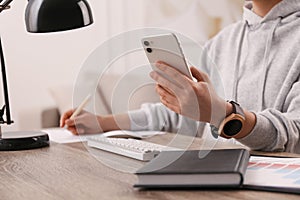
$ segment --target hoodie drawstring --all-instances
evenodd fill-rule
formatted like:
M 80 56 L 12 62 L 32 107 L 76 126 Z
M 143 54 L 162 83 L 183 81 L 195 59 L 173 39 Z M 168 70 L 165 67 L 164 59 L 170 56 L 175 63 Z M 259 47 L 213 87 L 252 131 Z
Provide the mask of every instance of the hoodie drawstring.
M 239 70 L 241 62 L 241 58 L 243 43 L 247 26 L 248 26 L 248 22 L 246 20 L 245 23 L 241 32 L 239 36 L 238 44 L 239 44 L 237 53 L 236 62 L 234 68 L 233 85 L 232 94 L 231 96 L 234 101 L 237 101 L 237 97 L 238 83 Z
M 259 104 L 259 108 L 262 112 L 264 105 L 264 98 L 266 82 L 268 72 L 270 63 L 270 52 L 272 44 L 272 39 L 273 41 L 275 31 L 282 19 L 283 18 L 278 18 L 275 23 L 270 32 L 267 39 L 266 47 L 263 60 L 263 71 L 262 75 L 263 75 L 261 84 L 260 85 L 261 87 L 258 94 L 259 96 L 258 100 L 260 101 Z

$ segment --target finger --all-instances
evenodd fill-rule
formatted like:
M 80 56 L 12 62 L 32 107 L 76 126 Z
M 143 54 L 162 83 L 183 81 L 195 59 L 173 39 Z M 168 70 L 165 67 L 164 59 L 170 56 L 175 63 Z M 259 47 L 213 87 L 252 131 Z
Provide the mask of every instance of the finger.
M 177 100 L 176 96 L 175 96 L 172 94 L 171 94 L 166 90 L 162 87 L 158 85 L 156 89 L 157 92 L 160 96 L 162 98 L 169 102 L 171 104 L 178 104 L 178 100 Z
M 68 126 L 67 130 L 68 130 L 74 135 L 78 135 L 78 134 L 77 130 L 75 126 Z
M 166 91 L 167 93 L 175 97 L 177 95 L 173 94 L 175 93 L 173 92 L 167 88 L 164 87 L 158 84 L 157 83 L 157 87 L 159 87 Z
M 180 106 L 176 105 L 174 105 L 170 103 L 165 99 L 161 98 L 161 102 L 167 107 L 176 113 L 181 114 L 181 111 Z
M 73 127 L 68 127 L 68 130 L 74 135 L 81 135 L 85 133 L 84 128 L 72 126 Z
M 169 88 L 166 88 L 158 84 L 156 86 L 156 90 L 158 94 L 160 90 L 161 91 L 165 91 L 164 92 L 175 97 L 175 94 L 171 91 L 167 89 Z
M 189 68 L 191 69 L 192 76 L 197 79 L 198 82 L 209 82 L 209 78 L 207 74 L 201 71 L 194 67 Z
M 65 121 L 65 125 L 69 126 L 67 127 L 75 126 L 76 124 L 74 119 L 68 119 Z
M 86 116 L 85 112 L 82 111 L 81 114 L 80 114 L 75 117 L 71 119 L 70 118 L 65 121 L 65 123 L 69 126 L 74 126 L 83 125 L 87 122 L 86 117 L 87 119 L 87 114 Z
M 175 107 L 173 108 L 177 107 L 176 108 L 180 107 L 179 103 L 178 103 L 177 99 L 169 99 L 165 97 L 161 97 L 161 100 L 168 103 L 168 107 L 173 107 L 171 108 Z
M 62 115 L 60 119 L 60 127 L 64 127 L 65 125 L 65 121 L 70 118 L 71 114 L 72 115 L 74 111 L 74 109 L 70 109 L 72 110 L 69 110 Z
M 81 126 L 85 123 L 83 121 L 80 117 L 77 117 L 73 119 L 69 119 L 65 121 L 67 122 L 65 122 L 67 126 Z
M 162 75 L 155 71 L 152 71 L 150 74 L 151 78 L 156 81 L 159 85 L 163 86 L 164 88 L 168 90 L 176 93 L 176 91 L 180 91 L 181 89 L 179 85 L 175 84 L 169 80 L 162 76 Z
M 156 67 L 162 71 L 170 77 L 180 85 L 182 85 L 186 84 L 187 80 L 187 76 L 183 74 L 175 68 L 172 66 L 162 61 L 158 61 L 156 64 Z

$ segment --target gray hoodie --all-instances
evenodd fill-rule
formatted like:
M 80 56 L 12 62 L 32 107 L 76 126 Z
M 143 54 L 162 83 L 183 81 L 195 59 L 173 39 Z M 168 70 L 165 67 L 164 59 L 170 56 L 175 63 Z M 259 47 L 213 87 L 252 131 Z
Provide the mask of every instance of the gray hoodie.
M 252 7 L 251 3 L 247 4 L 244 9 L 244 16 L 242 20 L 224 29 L 215 37 L 206 44 L 204 54 L 207 69 L 203 69 L 209 73 L 211 78 L 214 79 L 216 71 L 221 74 L 221 79 L 225 93 L 225 99 L 236 101 L 244 108 L 255 113 L 257 120 L 255 127 L 249 135 L 238 141 L 254 150 L 273 151 L 283 151 L 300 153 L 300 142 L 299 138 L 300 132 L 300 0 L 284 0 L 277 5 L 263 18 L 260 17 L 251 11 Z M 144 104 L 140 110 L 133 111 L 129 113 L 131 120 L 131 128 L 134 130 L 163 130 L 173 132 L 184 132 L 191 135 L 196 134 L 201 137 L 203 129 L 203 124 L 181 116 L 167 109 L 161 104 Z M 206 60 L 211 60 L 217 66 L 217 70 L 211 70 L 210 63 Z

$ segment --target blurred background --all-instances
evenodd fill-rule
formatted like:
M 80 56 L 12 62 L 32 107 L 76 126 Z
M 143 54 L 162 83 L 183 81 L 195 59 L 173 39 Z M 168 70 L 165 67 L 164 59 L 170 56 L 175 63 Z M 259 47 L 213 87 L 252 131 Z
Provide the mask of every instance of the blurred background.
M 46 34 L 33 34 L 26 32 L 24 18 L 25 8 L 28 0 L 15 1 L 11 4 L 12 8 L 0 14 L 0 33 L 5 56 L 12 117 L 15 123 L 9 126 L 3 124 L 2 129 L 6 131 L 25 130 L 36 130 L 42 128 L 42 121 L 41 117 L 44 110 L 58 106 L 61 112 L 71 105 L 72 87 L 84 62 L 91 52 L 109 38 L 122 32 L 145 27 L 162 27 L 174 30 L 190 37 L 199 44 L 203 44 L 226 26 L 241 19 L 244 0 L 129 0 L 89 0 L 94 15 L 94 24 L 86 28 L 65 32 Z M 126 70 L 126 66 L 121 66 L 117 73 L 121 73 Z M 1 101 L 3 105 L 2 88 L 1 83 Z

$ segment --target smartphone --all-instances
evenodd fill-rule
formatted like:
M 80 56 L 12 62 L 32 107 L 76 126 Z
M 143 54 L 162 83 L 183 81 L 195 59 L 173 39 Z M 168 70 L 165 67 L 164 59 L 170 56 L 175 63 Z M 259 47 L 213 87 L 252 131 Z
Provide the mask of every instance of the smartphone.
M 175 34 L 171 33 L 166 34 L 149 36 L 142 38 L 142 43 L 144 50 L 153 70 L 157 71 L 167 78 L 155 65 L 156 61 L 162 61 L 173 67 L 188 77 L 192 80 L 193 80 L 191 72 L 183 53 L 183 52 L 178 39 Z

